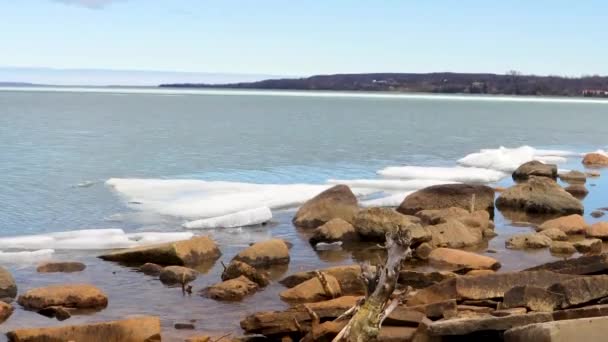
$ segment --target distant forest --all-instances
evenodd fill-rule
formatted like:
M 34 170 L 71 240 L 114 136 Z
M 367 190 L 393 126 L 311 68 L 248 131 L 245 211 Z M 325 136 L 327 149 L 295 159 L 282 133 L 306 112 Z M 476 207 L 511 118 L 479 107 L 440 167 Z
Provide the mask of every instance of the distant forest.
M 271 79 L 254 82 L 223 84 L 163 84 L 159 87 L 200 88 L 268 89 L 283 90 L 325 90 L 348 91 L 381 91 L 406 92 L 484 94 L 526 95 L 573 96 L 608 97 L 608 77 L 595 76 L 573 77 L 547 76 L 524 75 L 514 70 L 506 74 L 439 73 L 380 73 L 321 75 L 304 78 Z

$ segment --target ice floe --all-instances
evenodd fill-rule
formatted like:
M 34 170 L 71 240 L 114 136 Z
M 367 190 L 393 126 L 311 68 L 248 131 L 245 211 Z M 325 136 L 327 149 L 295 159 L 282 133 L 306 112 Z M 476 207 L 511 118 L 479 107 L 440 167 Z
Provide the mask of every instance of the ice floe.
M 497 182 L 508 175 L 500 171 L 484 168 L 455 166 L 457 167 L 435 167 L 413 166 L 395 166 L 388 167 L 378 171 L 379 175 L 389 178 L 412 179 L 425 179 L 447 181 L 470 183 L 490 183 Z
M 465 166 L 491 169 L 506 172 L 511 172 L 518 168 L 521 164 L 534 160 L 554 163 L 565 162 L 567 156 L 580 156 L 580 154 L 571 151 L 555 150 L 546 150 L 538 149 L 528 146 L 523 146 L 516 148 L 501 147 L 497 149 L 483 149 L 479 152 L 470 154 L 460 159 L 458 163 Z
M 229 228 L 249 226 L 265 223 L 272 219 L 272 215 L 271 211 L 267 206 L 253 209 L 246 210 L 222 216 L 187 222 L 182 226 L 189 229 L 222 228 Z
M 327 183 L 334 184 L 345 184 L 352 188 L 376 189 L 379 190 L 416 190 L 435 185 L 453 183 L 455 182 L 440 180 L 424 179 L 400 180 L 365 179 L 345 180 L 340 180 L 330 179 Z
M 360 204 L 363 207 L 396 207 L 400 205 L 403 201 L 409 194 L 413 193 L 413 191 L 409 191 L 411 192 L 399 193 L 390 195 L 383 197 L 372 199 L 361 201 Z
M 13 263 L 27 263 L 34 262 L 50 258 L 54 253 L 54 249 L 39 249 L 41 250 L 28 251 L 24 251 L 8 252 L 0 251 L 0 262 Z

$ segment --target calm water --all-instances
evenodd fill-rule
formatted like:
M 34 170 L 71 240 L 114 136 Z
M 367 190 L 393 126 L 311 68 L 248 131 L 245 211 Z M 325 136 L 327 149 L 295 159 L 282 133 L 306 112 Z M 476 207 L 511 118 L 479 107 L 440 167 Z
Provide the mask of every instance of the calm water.
M 262 183 L 323 183 L 330 178 L 376 178 L 376 170 L 390 165 L 453 165 L 457 159 L 483 148 L 530 146 L 583 152 L 607 147 L 606 122 L 608 103 L 497 100 L 422 96 L 311 96 L 304 94 L 234 92 L 178 93 L 127 93 L 106 89 L 102 92 L 0 91 L 0 236 L 10 236 L 88 228 L 122 228 L 128 231 L 181 230 L 174 220 L 145 220 L 130 211 L 103 183 L 113 177 L 222 180 Z M 69 275 L 37 275 L 32 264 L 5 262 L 16 277 L 21 291 L 34 286 L 71 281 L 91 281 L 106 290 L 110 296 L 110 307 L 94 316 L 74 316 L 69 323 L 118 318 L 128 314 L 141 313 L 161 315 L 168 339 L 191 334 L 173 331 L 172 322 L 196 319 L 197 331 L 238 331 L 238 322 L 247 312 L 284 307 L 277 298 L 282 286 L 276 284 L 238 304 L 222 304 L 195 296 L 182 298 L 180 290 L 165 288 L 156 280 L 123 267 L 95 260 L 98 252 L 56 251 L 55 258 L 81 259 L 89 266 L 84 273 Z M 276 212 L 271 227 L 209 231 L 221 245 L 225 262 L 249 242 L 264 239 L 271 235 L 284 237 L 295 244 L 289 269 L 283 273 L 331 264 L 351 263 L 365 256 L 347 251 L 315 252 L 306 242 L 306 233 L 295 230 L 289 223 L 293 210 Z M 489 244 L 512 260 L 505 269 L 517 269 L 534 262 L 551 258 L 547 251 L 517 256 L 503 248 L 505 236 L 528 228 L 513 228 L 498 214 L 497 225 L 501 235 Z M 0 329 L 4 332 L 18 326 L 59 324 L 33 313 L 18 310 Z M 194 283 L 195 290 L 218 281 L 222 266 L 216 265 Z M 587 207 L 608 206 L 608 200 L 591 187 L 592 192 L 585 201 Z M 605 175 L 595 181 L 598 189 L 607 180 Z M 580 168 L 578 160 L 565 166 Z M 117 213 L 127 219 L 111 220 Z

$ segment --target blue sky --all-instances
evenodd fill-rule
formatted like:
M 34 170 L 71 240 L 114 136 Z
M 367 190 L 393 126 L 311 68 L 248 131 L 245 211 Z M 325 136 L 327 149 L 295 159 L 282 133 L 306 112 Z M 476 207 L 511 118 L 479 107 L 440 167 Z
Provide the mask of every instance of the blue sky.
M 606 37 L 607 1 L 518 0 L 507 1 L 359 0 L 216 0 L 21 0 L 0 2 L 0 66 L 150 70 L 297 75 L 352 72 L 420 72 L 439 71 L 504 73 L 512 68 L 526 73 L 567 75 L 608 74 L 608 43 Z

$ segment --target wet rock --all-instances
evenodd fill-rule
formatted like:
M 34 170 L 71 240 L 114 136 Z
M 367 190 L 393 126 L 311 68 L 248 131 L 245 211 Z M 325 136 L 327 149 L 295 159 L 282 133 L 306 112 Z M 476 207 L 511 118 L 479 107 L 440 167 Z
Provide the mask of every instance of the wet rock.
M 363 237 L 367 240 L 371 239 L 379 241 L 384 241 L 386 233 L 392 232 L 403 229 L 407 229 L 411 231 L 414 244 L 429 241 L 431 237 L 429 230 L 419 224 L 420 219 L 414 216 L 403 215 L 389 208 L 368 208 L 360 211 L 356 216 L 354 220 L 354 226 L 359 235 Z
M 31 289 L 19 296 L 18 303 L 27 309 L 39 310 L 47 307 L 56 306 L 60 306 L 68 308 L 89 309 L 101 309 L 106 307 L 108 303 L 108 299 L 104 292 L 92 285 L 84 284 L 61 284 Z
M 599 222 L 594 224 L 587 228 L 586 235 L 587 237 L 598 238 L 604 240 L 608 240 L 608 222 Z
M 441 282 L 447 279 L 457 278 L 457 276 L 455 273 L 447 271 L 439 271 L 425 272 L 410 270 L 402 270 L 399 275 L 398 283 L 403 286 L 410 286 L 415 289 L 419 289 L 427 287 Z
M 531 285 L 524 286 L 517 286 L 505 292 L 503 301 L 500 308 L 509 309 L 507 308 L 526 307 L 532 311 L 551 312 L 558 308 L 560 308 L 564 300 L 564 296 L 559 293 L 552 292 L 544 288 Z
M 168 285 L 181 284 L 185 284 L 189 283 L 193 281 L 197 278 L 198 272 L 195 270 L 186 267 L 178 266 L 168 266 L 163 269 L 159 275 L 159 278 L 161 282 Z
M 567 241 L 568 237 L 566 233 L 565 233 L 561 230 L 557 228 L 551 228 L 540 231 L 539 234 L 544 235 L 550 238 L 551 240 L 556 241 Z
M 62 307 L 58 306 L 50 306 L 52 307 L 48 307 L 38 310 L 37 313 L 46 317 L 51 318 L 55 318 L 59 321 L 63 321 L 69 319 L 71 316 L 70 312 L 66 309 Z
M 466 276 L 479 276 L 493 274 L 496 272 L 494 270 L 484 269 L 482 270 L 472 270 L 466 273 Z
M 425 242 L 421 244 L 414 250 L 414 256 L 419 259 L 423 260 L 427 260 L 429 256 L 433 249 L 433 248 L 429 243 Z
M 350 265 L 348 266 L 337 266 L 319 270 L 318 271 L 331 276 L 337 280 L 343 293 L 349 295 L 361 295 L 365 294 L 366 288 L 364 283 L 361 278 L 361 269 L 359 265 Z M 316 277 L 315 272 L 317 271 L 309 271 L 307 272 L 298 272 L 287 277 L 280 281 L 281 284 L 289 288 L 292 288 L 306 281 Z
M 550 246 L 552 242 L 550 238 L 544 235 L 537 233 L 529 233 L 525 234 L 521 234 L 515 235 L 506 240 L 505 244 L 506 248 L 513 249 L 531 249 L 546 248 Z
M 599 255 L 581 256 L 581 257 L 547 263 L 527 269 L 526 271 L 533 271 L 546 270 L 558 273 L 565 274 L 582 275 L 599 274 L 608 272 L 608 255 L 606 254 Z
M 533 214 L 560 214 L 564 215 L 571 214 L 582 214 L 584 209 L 582 203 L 567 192 L 551 179 L 546 177 L 539 177 L 531 176 L 527 182 L 514 185 L 502 193 L 496 200 L 496 206 L 501 210 L 506 209 L 517 210 Z
M 589 153 L 584 156 L 582 162 L 584 165 L 601 166 L 608 166 L 608 156 L 604 154 L 598 153 Z
M 316 302 L 340 297 L 342 293 L 338 280 L 334 277 L 328 274 L 323 274 L 327 282 L 327 291 L 324 287 L 318 277 L 314 277 L 292 288 L 286 290 L 280 293 L 280 298 L 285 301 L 292 302 Z
M 9 271 L 5 267 L 0 266 L 0 300 L 6 301 L 11 300 L 15 298 L 17 294 L 17 286 L 14 279 Z
M 576 198 L 581 199 L 585 197 L 589 192 L 585 186 L 584 184 L 573 184 L 566 187 L 565 190 Z
M 163 267 L 157 264 L 151 263 L 146 263 L 139 267 L 139 271 L 147 275 L 156 276 L 157 276 L 163 271 Z
M 8 319 L 12 314 L 14 310 L 13 306 L 4 302 L 0 301 L 0 323 L 2 323 Z
M 427 226 L 427 228 L 431 233 L 432 238 L 431 243 L 434 247 L 461 248 L 479 245 L 483 240 L 482 230 L 469 228 L 457 220 L 452 220 L 437 225 Z
M 494 189 L 490 187 L 482 185 L 460 184 L 444 184 L 429 187 L 419 190 L 407 196 L 398 208 L 397 211 L 403 214 L 409 215 L 413 215 L 423 210 L 436 209 L 445 209 L 453 207 L 457 207 L 467 210 L 471 209 L 472 200 L 474 197 L 474 203 L 473 208 L 477 210 L 487 210 L 492 218 L 493 217 L 494 205 Z
M 416 217 L 419 217 L 424 225 L 436 225 L 456 220 L 470 228 L 476 228 L 482 231 L 486 229 L 492 229 L 493 225 L 490 219 L 490 216 L 488 212 L 484 210 L 478 210 L 472 213 L 464 209 L 455 207 L 445 209 L 427 210 L 423 210 L 415 214 Z
M 194 324 L 190 323 L 175 323 L 174 325 L 174 329 L 179 330 L 194 330 L 195 328 Z
M 331 243 L 338 241 L 348 242 L 358 240 L 359 236 L 354 227 L 348 222 L 340 218 L 335 218 L 317 228 L 316 228 L 312 236 L 309 241 L 313 246 L 320 242 Z
M 274 265 L 289 264 L 290 259 L 288 246 L 284 240 L 278 239 L 272 239 L 265 241 L 256 243 L 242 251 L 238 255 L 233 258 L 233 260 L 240 261 L 255 267 L 266 267 Z
M 586 183 L 586 178 L 587 178 L 586 174 L 580 171 L 573 170 L 566 173 L 563 173 L 559 175 L 560 179 L 565 182 L 572 184 L 578 183 L 582 183 L 582 184 Z
M 553 241 L 551 244 L 550 248 L 550 252 L 553 254 L 570 255 L 576 253 L 576 249 L 573 245 L 572 243 L 565 241 Z
M 87 266 L 80 262 L 47 262 L 41 264 L 37 266 L 37 272 L 42 273 L 49 273 L 60 272 L 67 273 L 78 272 L 83 271 Z
M 608 296 L 608 275 L 597 275 L 595 276 L 579 277 L 572 279 L 559 282 L 549 287 L 548 290 L 552 292 L 558 293 L 564 296 L 563 308 L 586 303 Z
M 258 285 L 244 276 L 240 276 L 240 277 L 222 282 L 211 286 L 201 291 L 202 296 L 217 300 L 230 301 L 240 301 L 245 297 L 253 293 L 258 289 Z
M 147 342 L 161 341 L 161 334 L 160 321 L 158 317 L 146 316 L 133 318 L 115 321 L 69 326 L 52 327 L 44 328 L 28 328 L 13 330 L 7 334 L 10 341 L 76 341 L 99 342 L 119 341 L 124 342 L 134 342 L 149 341 Z
M 551 229 L 558 229 L 562 231 L 567 234 L 579 234 L 584 233 L 588 226 L 583 217 L 577 214 L 573 214 L 546 221 L 539 226 L 538 229 L 540 231 Z
M 470 252 L 460 250 L 444 248 L 437 248 L 430 253 L 429 257 L 429 261 L 439 266 L 444 265 L 450 266 L 456 268 L 479 269 L 490 269 L 495 270 L 500 268 L 500 263 L 495 259 L 490 257 L 477 254 Z
M 498 234 L 492 229 L 484 229 L 482 233 L 483 237 L 487 239 L 490 239 L 497 236 Z
M 356 198 L 348 186 L 344 185 L 337 185 L 322 192 L 302 205 L 293 218 L 294 225 L 305 228 L 316 228 L 326 223 L 335 218 L 339 218 L 352 223 L 355 216 L 358 210 L 358 203 Z
M 591 213 L 590 215 L 594 218 L 597 218 L 601 217 L 605 215 L 605 213 L 606 212 L 597 210 L 592 212 Z
M 525 342 L 530 341 L 547 342 L 570 341 L 601 341 L 605 340 L 606 325 L 608 324 L 608 317 L 598 317 L 596 318 L 559 321 L 539 323 L 514 328 L 507 330 L 504 334 L 504 341 L 509 342 Z
M 539 161 L 534 160 L 525 163 L 521 165 L 513 172 L 512 176 L 513 180 L 519 181 L 523 181 L 528 180 L 532 176 L 547 177 L 553 179 L 557 179 L 557 166 L 553 164 L 546 164 Z
M 201 263 L 214 261 L 221 256 L 221 253 L 213 240 L 205 236 L 198 236 L 190 239 L 174 242 L 158 244 L 149 246 L 130 248 L 114 252 L 100 256 L 102 260 L 130 263 L 155 263 L 163 265 L 196 265 Z
M 573 243 L 573 245 L 578 252 L 584 254 L 594 254 L 601 253 L 602 251 L 602 240 L 600 239 L 583 239 L 585 240 L 580 240 Z
M 532 313 L 521 315 L 512 315 L 501 317 L 495 317 L 491 316 L 455 319 L 434 322 L 428 326 L 428 334 L 432 336 L 442 336 L 465 335 L 480 331 L 502 331 L 510 329 L 514 327 L 522 326 L 530 324 L 546 322 L 553 320 L 552 315 L 548 313 Z
M 266 274 L 245 263 L 238 261 L 232 261 L 225 269 L 222 274 L 220 278 L 224 281 L 237 278 L 241 276 L 245 276 L 246 277 L 257 284 L 261 287 L 267 286 L 270 282 Z

